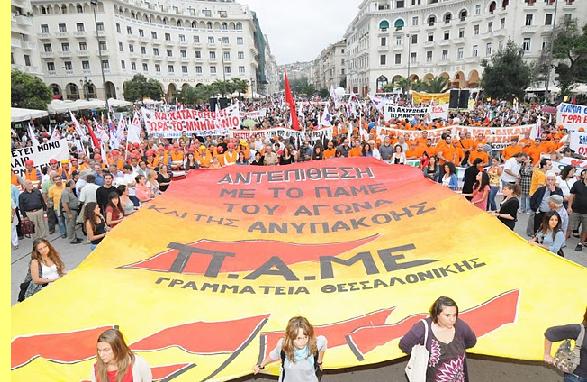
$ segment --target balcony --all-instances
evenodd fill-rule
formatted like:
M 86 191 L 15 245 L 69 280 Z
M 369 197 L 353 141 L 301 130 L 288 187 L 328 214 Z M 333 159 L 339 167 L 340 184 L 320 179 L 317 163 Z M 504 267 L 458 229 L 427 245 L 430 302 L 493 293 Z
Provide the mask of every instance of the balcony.
M 451 44 L 451 40 L 450 39 L 448 40 L 441 40 L 437 42 L 438 46 L 449 46 Z
M 61 39 L 67 39 L 69 37 L 69 33 L 67 32 L 56 32 L 55 35 L 56 38 Z
M 167 57 L 167 61 L 172 62 L 176 62 L 177 60 L 177 58 L 172 56 L 171 57 Z
M 162 61 L 162 57 L 160 56 L 154 56 L 151 58 L 155 61 Z
M 536 25 L 523 25 L 521 28 L 522 33 L 536 33 L 538 30 L 538 26 Z
M 20 48 L 22 45 L 22 41 L 18 39 L 11 39 L 11 47 L 18 48 Z
M 107 49 L 101 49 L 103 50 L 96 49 L 96 54 L 100 55 L 101 54 L 103 56 L 108 56 L 110 55 L 110 51 Z
M 129 57 L 131 58 L 135 58 L 135 59 L 139 58 L 139 56 L 138 52 L 134 51 L 133 52 L 129 52 Z
M 47 52 L 45 51 L 41 51 L 40 53 L 40 57 L 43 58 L 52 58 L 54 57 L 54 53 L 51 51 Z
M 183 55 L 181 58 L 180 56 L 180 61 L 183 62 L 189 62 L 189 58 L 186 56 L 184 57 Z
M 396 52 L 402 52 L 404 50 L 404 46 L 402 45 L 396 45 L 393 47 L 393 51 Z
M 39 39 L 50 39 L 51 37 L 50 33 L 48 32 L 40 32 L 36 34 Z
M 90 55 L 88 50 L 77 50 L 76 53 L 77 56 L 82 57 L 88 57 Z
M 18 25 L 25 26 L 32 26 L 32 17 L 23 15 L 15 15 L 13 16 L 12 17 L 12 21 L 14 22 Z
M 387 46 L 378 46 L 377 50 L 381 52 L 384 52 L 389 51 L 389 46 L 385 45 Z
M 106 35 L 105 31 L 103 30 L 98 30 L 97 33 L 98 36 L 101 37 L 105 37 Z
M 68 75 L 72 75 L 74 74 L 74 70 L 72 69 L 65 69 L 65 73 Z
M 151 43 L 152 45 L 159 46 L 161 45 L 161 42 L 160 41 L 155 39 L 156 40 L 152 40 Z
M 82 74 L 86 75 L 90 75 L 92 74 L 92 70 L 90 69 L 82 69 Z
M 58 51 L 58 56 L 62 58 L 65 58 L 72 57 L 72 52 L 70 51 L 66 51 L 60 50 L 62 51 Z
M 178 41 L 178 44 L 181 46 L 187 46 L 189 45 L 187 41 L 185 40 L 181 41 Z
M 73 32 L 74 37 L 78 38 L 85 37 L 87 36 L 87 32 L 85 31 L 77 31 Z
M 54 70 L 48 70 L 48 75 L 52 75 L 52 76 L 56 75 L 56 71 Z

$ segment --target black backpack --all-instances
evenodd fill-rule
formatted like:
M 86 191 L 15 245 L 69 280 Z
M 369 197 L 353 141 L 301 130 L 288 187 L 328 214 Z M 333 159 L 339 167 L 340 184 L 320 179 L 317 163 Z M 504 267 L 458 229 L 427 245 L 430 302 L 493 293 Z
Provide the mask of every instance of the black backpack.
M 313 354 L 314 362 L 314 366 L 315 374 L 319 382 L 321 380 L 322 374 L 322 370 L 318 364 L 318 352 L 317 352 Z M 281 360 L 282 375 L 282 379 L 281 382 L 285 382 L 285 376 L 286 372 L 285 365 L 285 360 L 286 356 L 284 350 L 281 350 L 280 354 Z

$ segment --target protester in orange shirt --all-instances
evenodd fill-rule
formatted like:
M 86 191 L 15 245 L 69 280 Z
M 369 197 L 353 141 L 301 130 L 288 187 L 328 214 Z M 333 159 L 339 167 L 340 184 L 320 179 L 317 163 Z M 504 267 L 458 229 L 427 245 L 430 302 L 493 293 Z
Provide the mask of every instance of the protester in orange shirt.
M 479 144 L 483 144 L 483 145 L 487 144 L 487 140 L 484 135 L 484 134 L 480 132 L 480 133 L 477 134 L 477 138 L 474 143 L 475 143 L 475 146 L 473 147 L 477 147 Z
M 336 150 L 332 141 L 328 141 L 327 145 L 327 149 L 325 149 L 323 155 L 324 159 L 328 159 L 336 157 L 335 156 Z
M 34 186 L 36 181 L 37 185 L 41 180 L 42 175 L 40 171 L 34 167 L 34 161 L 29 159 L 25 161 L 25 168 L 24 179 L 26 180 L 30 180 Z
M 516 154 L 523 151 L 523 147 L 519 144 L 518 139 L 518 137 L 512 137 L 511 144 L 506 147 L 502 152 L 503 158 L 504 160 L 508 160 Z
M 207 150 L 205 146 L 201 145 L 199 148 L 199 163 L 200 167 L 205 168 L 209 168 L 212 162 L 213 158 L 213 156 L 210 150 Z
M 489 165 L 489 156 L 484 150 L 484 145 L 480 144 L 479 144 L 475 150 L 471 151 L 471 152 L 468 159 L 468 164 L 471 165 L 473 164 L 474 160 L 478 158 L 482 160 L 481 164 L 481 168 Z
M 439 161 L 439 165 L 443 167 L 446 162 L 458 163 L 456 161 L 458 157 L 457 155 L 457 151 L 452 144 L 450 135 L 447 134 L 439 143 L 437 146 L 437 154 Z

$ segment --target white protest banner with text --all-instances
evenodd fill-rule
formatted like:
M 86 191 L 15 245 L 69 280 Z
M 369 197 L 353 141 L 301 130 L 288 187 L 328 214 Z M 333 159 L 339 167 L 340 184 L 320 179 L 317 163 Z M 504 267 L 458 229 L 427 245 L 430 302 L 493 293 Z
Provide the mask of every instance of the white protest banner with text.
M 19 175 L 24 176 L 25 168 L 24 164 L 26 160 L 33 160 L 35 168 L 40 170 L 41 166 L 48 166 L 50 159 L 55 159 L 59 161 L 69 159 L 69 149 L 67 139 L 63 139 L 50 141 L 29 147 L 12 150 L 11 168 Z
M 571 132 L 570 137 L 570 147 L 574 152 L 579 154 L 583 156 L 587 156 L 587 132 L 576 132 Z
M 557 106 L 556 121 L 557 125 L 563 125 L 563 127 L 569 131 L 576 131 L 580 128 L 587 128 L 587 105 L 577 105 L 562 103 Z

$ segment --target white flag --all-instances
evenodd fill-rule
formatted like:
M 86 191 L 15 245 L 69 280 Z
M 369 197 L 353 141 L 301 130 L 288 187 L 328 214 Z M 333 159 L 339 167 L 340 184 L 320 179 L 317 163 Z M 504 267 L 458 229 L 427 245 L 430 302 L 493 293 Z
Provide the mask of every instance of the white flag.
M 128 127 L 128 131 L 127 142 L 134 143 L 140 143 L 140 135 L 141 131 L 140 120 L 139 114 L 135 112 L 131 123 Z
M 39 145 L 39 143 L 34 132 L 32 124 L 29 121 L 28 128 L 29 134 L 31 138 L 34 147 Z

